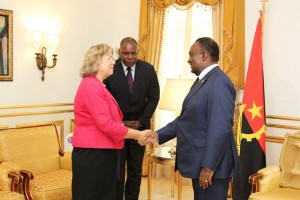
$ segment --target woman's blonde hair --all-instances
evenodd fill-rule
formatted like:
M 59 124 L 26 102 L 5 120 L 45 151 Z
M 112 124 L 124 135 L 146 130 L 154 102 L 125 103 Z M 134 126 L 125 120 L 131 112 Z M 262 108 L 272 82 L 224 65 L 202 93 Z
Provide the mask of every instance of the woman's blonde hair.
M 110 53 L 114 54 L 113 53 L 113 48 L 106 44 L 99 44 L 91 47 L 89 49 L 85 55 L 85 58 L 82 66 L 80 69 L 80 75 L 81 77 L 85 77 L 91 75 L 95 76 L 98 72 L 99 69 L 98 68 L 99 64 L 102 60 L 102 58 L 105 54 Z

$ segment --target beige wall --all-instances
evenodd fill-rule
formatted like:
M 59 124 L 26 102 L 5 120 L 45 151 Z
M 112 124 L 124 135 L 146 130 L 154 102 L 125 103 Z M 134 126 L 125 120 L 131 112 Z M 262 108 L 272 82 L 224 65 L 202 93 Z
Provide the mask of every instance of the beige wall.
M 135 0 L 112 0 L 108 1 L 104 0 L 75 0 L 66 0 L 62 1 L 56 0 L 45 0 L 41 1 L 33 0 L 1 0 L 0 9 L 13 10 L 13 34 L 14 40 L 13 48 L 14 82 L 0 82 L 0 106 L 6 105 L 72 102 L 78 85 L 80 80 L 79 73 L 79 69 L 82 62 L 84 54 L 91 45 L 98 43 L 107 43 L 114 47 L 117 47 L 121 39 L 126 36 L 131 36 L 136 38 L 138 36 L 139 10 L 139 1 Z M 58 26 L 60 37 L 60 47 L 58 51 L 58 59 L 57 66 L 52 69 L 46 69 L 45 78 L 44 82 L 41 81 L 41 71 L 36 68 L 35 61 L 35 57 L 30 44 L 29 36 L 32 23 L 38 20 L 47 23 L 50 21 Z
M 280 0 L 269 0 L 266 7 L 267 11 L 265 16 L 264 37 L 264 46 L 263 50 L 264 56 L 265 83 L 266 103 L 266 112 L 280 115 L 295 116 L 300 117 L 300 91 L 298 88 L 300 69 L 299 53 L 300 39 L 300 26 L 297 22 L 300 16 L 299 7 L 300 9 L 300 0 L 294 0 L 284 1 Z M 247 47 L 246 56 L 249 58 L 251 42 L 253 36 L 259 13 L 258 13 L 261 4 L 259 0 L 250 1 L 246 0 L 246 28 Z
M 299 13 L 300 4 L 300 0 L 291 0 L 287 1 L 277 0 L 269 0 L 266 7 L 267 12 L 265 16 L 264 33 L 263 58 L 264 66 L 265 88 L 265 93 L 266 115 L 276 115 L 296 117 L 300 118 L 300 91 L 298 86 L 300 70 L 299 52 L 300 40 L 300 25 L 296 22 L 300 17 L 300 11 Z M 260 0 L 246 0 L 246 64 L 248 67 L 249 58 L 254 34 L 261 7 L 261 3 Z M 281 144 L 268 142 L 267 145 L 267 164 L 269 165 L 278 164 L 281 147 Z M 270 135 L 279 136 L 284 136 L 285 133 L 291 133 L 297 130 L 281 129 L 268 128 L 266 132 Z M 270 123 L 276 123 L 299 126 L 300 122 L 290 121 L 268 120 L 266 121 Z
M 21 105 L 48 104 L 44 107 L 32 107 L 12 109 L 0 109 L 0 127 L 10 127 L 31 125 L 37 123 L 52 122 L 56 123 L 59 129 L 61 137 L 66 136 L 71 130 L 73 117 L 72 106 L 66 104 L 52 105 L 55 103 L 72 103 L 78 85 L 81 79 L 79 76 L 79 69 L 82 63 L 85 52 L 91 45 L 99 43 L 108 43 L 114 48 L 118 46 L 121 39 L 126 36 L 130 36 L 137 38 L 138 34 L 139 12 L 139 1 L 135 0 L 86 0 L 65 0 L 61 1 L 55 0 L 45 0 L 41 1 L 33 0 L 0 0 L 0 9 L 13 10 L 13 63 L 14 67 L 13 72 L 14 77 L 12 82 L 0 82 L 0 107 L 12 105 Z M 50 69 L 46 69 L 45 78 L 44 82 L 41 81 L 41 71 L 37 69 L 35 62 L 35 56 L 30 43 L 30 34 L 34 26 L 39 26 L 38 22 L 48 24 L 46 28 L 53 25 L 58 30 L 60 37 L 60 46 L 58 50 L 58 58 L 57 67 Z M 67 147 L 66 141 L 62 138 L 62 145 Z M 64 150 L 70 150 L 68 147 Z

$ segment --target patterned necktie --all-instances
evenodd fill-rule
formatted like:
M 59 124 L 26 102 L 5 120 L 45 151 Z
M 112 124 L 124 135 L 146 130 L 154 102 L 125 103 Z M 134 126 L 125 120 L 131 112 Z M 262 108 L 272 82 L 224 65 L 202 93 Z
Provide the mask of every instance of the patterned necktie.
M 128 73 L 127 71 L 127 77 L 126 77 L 130 92 L 132 92 L 133 83 L 133 79 L 131 71 L 131 69 L 132 68 L 128 67 L 127 68 Z
M 197 78 L 191 87 L 190 90 L 195 86 L 198 81 L 199 83 L 199 77 L 197 77 Z

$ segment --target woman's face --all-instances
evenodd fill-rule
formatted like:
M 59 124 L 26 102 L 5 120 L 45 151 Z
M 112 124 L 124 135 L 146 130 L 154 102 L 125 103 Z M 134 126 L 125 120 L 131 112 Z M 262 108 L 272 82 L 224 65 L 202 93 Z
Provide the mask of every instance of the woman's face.
M 113 72 L 115 61 L 113 57 L 112 53 L 108 53 L 104 55 L 103 56 L 101 62 L 99 64 L 99 72 L 97 73 L 100 73 L 103 79 L 103 80 L 108 77 L 112 75 L 113 73 Z

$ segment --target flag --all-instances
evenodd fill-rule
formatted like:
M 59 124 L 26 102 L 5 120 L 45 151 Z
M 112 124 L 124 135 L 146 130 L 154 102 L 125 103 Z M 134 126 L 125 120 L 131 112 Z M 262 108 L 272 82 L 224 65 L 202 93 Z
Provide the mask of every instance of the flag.
M 260 15 L 257 25 L 252 47 L 246 80 L 244 89 L 244 93 L 242 103 L 240 107 L 240 112 L 237 135 L 237 145 L 242 172 L 240 176 L 234 178 L 233 183 L 233 200 L 248 200 L 251 190 L 251 186 L 248 181 L 249 176 L 255 173 L 266 166 L 266 159 L 265 152 L 266 154 L 265 141 L 265 113 L 264 90 L 263 64 L 262 59 L 262 20 Z

